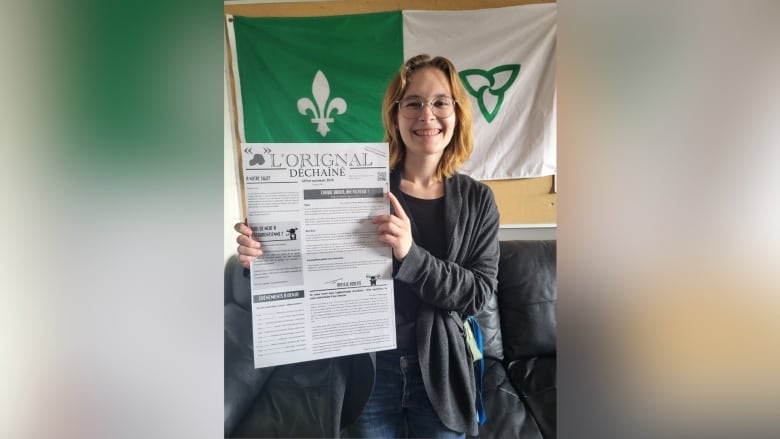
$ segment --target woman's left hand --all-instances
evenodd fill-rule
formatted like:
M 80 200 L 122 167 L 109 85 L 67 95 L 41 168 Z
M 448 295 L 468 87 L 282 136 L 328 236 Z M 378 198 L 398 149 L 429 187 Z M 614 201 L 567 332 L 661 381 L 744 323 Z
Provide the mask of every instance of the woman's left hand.
M 391 192 L 387 192 L 387 197 L 395 211 L 395 215 L 390 214 L 386 214 L 375 216 L 372 220 L 373 223 L 378 225 L 379 240 L 388 244 L 392 247 L 394 256 L 397 260 L 402 261 L 407 255 L 411 247 L 413 241 L 412 236 L 410 219 L 405 213 L 398 200 Z

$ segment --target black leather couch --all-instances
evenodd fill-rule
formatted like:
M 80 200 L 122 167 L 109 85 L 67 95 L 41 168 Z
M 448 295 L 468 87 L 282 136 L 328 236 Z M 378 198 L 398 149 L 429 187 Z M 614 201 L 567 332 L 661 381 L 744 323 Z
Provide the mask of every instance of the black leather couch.
M 484 310 L 476 316 L 482 330 L 485 359 L 485 373 L 483 379 L 483 401 L 488 420 L 480 429 L 479 438 L 554 438 L 556 414 L 556 241 L 501 241 L 498 292 Z M 304 437 L 309 430 L 332 431 L 332 426 L 319 425 L 324 421 L 305 407 L 314 405 L 312 399 L 327 396 L 327 388 L 309 389 L 285 375 L 284 368 L 253 369 L 249 279 L 233 257 L 227 262 L 225 274 L 225 345 L 224 418 L 225 437 Z M 298 413 L 281 415 L 274 412 L 274 404 L 262 395 L 268 389 L 275 389 L 306 402 Z M 333 371 L 317 367 L 317 362 L 312 362 L 309 373 L 322 375 L 320 382 L 328 382 Z

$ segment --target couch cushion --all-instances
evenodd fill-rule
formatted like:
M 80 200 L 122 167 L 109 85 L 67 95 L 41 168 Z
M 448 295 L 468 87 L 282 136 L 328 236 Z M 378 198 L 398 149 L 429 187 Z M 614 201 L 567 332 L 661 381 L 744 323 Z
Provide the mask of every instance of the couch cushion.
M 508 367 L 508 372 L 511 382 L 520 392 L 531 414 L 545 437 L 556 437 L 556 356 L 534 357 L 527 360 L 521 360 L 510 363 Z
M 331 399 L 331 387 L 329 383 L 332 372 L 327 359 L 318 361 L 306 362 L 277 366 L 272 377 L 247 411 L 230 435 L 237 438 L 324 437 L 323 431 L 333 430 L 330 417 L 322 415 L 323 407 L 328 407 Z M 295 406 L 298 410 L 289 410 Z
M 485 359 L 485 373 L 483 379 L 483 402 L 487 416 L 486 423 L 479 428 L 479 438 L 517 438 L 521 439 L 534 438 L 543 438 L 534 418 L 528 413 L 521 398 L 508 379 L 506 371 L 500 362 L 490 359 Z
M 374 383 L 373 374 L 364 372 L 372 367 L 371 357 L 366 354 L 347 356 L 281 365 L 274 368 L 273 374 L 246 414 L 231 433 L 231 437 L 270 437 L 313 438 L 338 437 L 341 428 L 355 421 L 364 407 Z
M 499 263 L 498 284 L 498 299 L 505 360 L 512 361 L 540 355 L 553 355 L 556 350 L 556 302 L 557 298 L 556 281 L 556 241 L 501 241 L 501 255 Z

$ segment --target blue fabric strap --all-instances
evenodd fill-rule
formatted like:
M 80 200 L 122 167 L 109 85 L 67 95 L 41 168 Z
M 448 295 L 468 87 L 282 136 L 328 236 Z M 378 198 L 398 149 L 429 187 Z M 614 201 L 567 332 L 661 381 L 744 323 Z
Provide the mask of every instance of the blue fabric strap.
M 477 370 L 476 379 L 477 389 L 476 406 L 478 417 L 479 425 L 483 425 L 486 421 L 486 415 L 483 404 L 482 395 L 482 384 L 484 372 L 484 361 L 483 340 L 481 330 L 475 317 L 469 315 L 467 321 L 471 327 L 479 352 L 482 354 L 482 358 L 477 361 Z

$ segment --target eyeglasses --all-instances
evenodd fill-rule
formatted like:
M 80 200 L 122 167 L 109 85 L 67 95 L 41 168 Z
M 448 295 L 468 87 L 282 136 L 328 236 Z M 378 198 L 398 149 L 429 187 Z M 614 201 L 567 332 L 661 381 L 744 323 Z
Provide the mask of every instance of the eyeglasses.
M 425 106 L 429 105 L 434 116 L 439 119 L 443 119 L 448 117 L 453 114 L 454 108 L 457 101 L 450 97 L 446 96 L 440 96 L 427 103 L 420 98 L 416 97 L 409 97 L 395 102 L 399 105 L 399 110 L 402 115 L 407 118 L 416 118 L 421 115 Z

